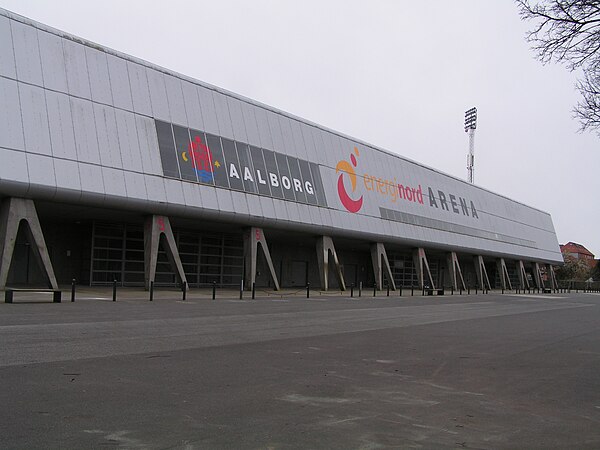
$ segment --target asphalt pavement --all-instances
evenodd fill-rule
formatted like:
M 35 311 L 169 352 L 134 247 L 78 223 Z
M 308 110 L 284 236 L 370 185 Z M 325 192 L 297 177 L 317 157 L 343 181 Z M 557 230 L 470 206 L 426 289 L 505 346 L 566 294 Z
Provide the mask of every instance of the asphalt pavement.
M 190 291 L 183 302 L 180 291 L 157 291 L 151 303 L 143 291 L 120 288 L 117 302 L 111 301 L 112 289 L 78 289 L 76 302 L 70 302 L 68 290 L 59 305 L 46 294 L 16 294 L 13 304 L 0 303 L 0 449 L 69 448 L 202 449 L 551 448 L 600 448 L 600 293 L 450 295 L 429 297 L 379 293 L 354 297 L 314 292 L 308 300 L 300 290 L 282 293 L 259 292 L 254 301 L 246 293 L 241 301 L 236 291 L 224 292 L 213 302 L 210 291 Z

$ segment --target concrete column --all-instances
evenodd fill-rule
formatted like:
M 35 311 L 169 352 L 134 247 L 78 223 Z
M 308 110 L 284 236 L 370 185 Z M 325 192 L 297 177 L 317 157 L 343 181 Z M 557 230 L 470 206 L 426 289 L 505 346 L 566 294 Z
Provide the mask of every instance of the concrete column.
M 319 272 L 321 284 L 321 289 L 326 291 L 328 290 L 329 254 L 333 257 L 334 269 L 339 284 L 342 291 L 346 291 L 346 287 L 336 251 L 331 237 L 327 236 L 321 236 L 317 241 L 316 249 L 317 253 L 317 259 L 319 268 Z
M 388 280 L 393 291 L 397 289 L 396 288 L 388 258 L 383 243 L 373 243 L 371 246 L 371 255 L 377 289 L 380 290 L 383 288 L 383 266 L 385 267 Z
M 550 284 L 550 288 L 553 289 L 558 289 L 558 285 L 555 274 L 554 269 L 554 267 L 550 264 L 546 264 L 546 269 L 548 276 L 548 277 Z
M 5 288 L 16 242 L 19 225 L 23 223 L 28 241 L 33 252 L 34 257 L 42 271 L 46 275 L 48 288 L 57 290 L 58 286 L 50 259 L 41 227 L 33 200 L 12 197 L 4 199 L 0 208 L 0 290 Z
M 272 261 L 267 243 L 262 228 L 252 227 L 245 231 L 244 236 L 245 275 L 244 279 L 246 284 L 246 289 L 250 291 L 256 280 L 258 245 L 261 247 L 271 274 L 272 279 L 276 290 L 280 290 L 280 286 L 278 280 Z
M 450 275 L 452 286 L 455 290 L 462 289 L 466 290 L 466 286 L 464 280 L 456 252 L 449 252 L 447 255 L 446 260 L 448 271 Z M 460 280 L 460 285 L 458 284 Z
M 517 260 L 517 269 L 519 277 L 520 288 L 523 289 L 529 289 L 529 283 L 523 261 L 519 260 L 518 262 Z
M 432 289 L 435 289 L 434 283 L 431 274 L 425 251 L 423 248 L 418 248 L 413 250 L 413 261 L 417 276 L 420 288 L 423 289 L 425 284 L 425 277 L 426 275 Z
M 533 262 L 533 276 L 536 287 L 540 289 L 544 289 L 544 283 L 541 272 L 540 266 L 538 262 Z
M 477 279 L 478 283 L 482 290 L 487 288 L 491 290 L 491 286 L 490 284 L 488 275 L 484 263 L 483 256 L 479 255 L 473 257 Z
M 502 289 L 508 289 L 512 290 L 512 283 L 511 283 L 507 267 L 504 258 L 497 258 L 497 269 L 500 276 L 501 284 Z
M 187 281 L 175 241 L 168 217 L 159 215 L 146 216 L 144 227 L 144 246 L 145 268 L 145 287 L 148 291 L 151 282 L 155 281 L 156 270 L 159 247 L 161 241 L 172 269 L 175 273 L 182 286 L 185 281 L 187 287 Z

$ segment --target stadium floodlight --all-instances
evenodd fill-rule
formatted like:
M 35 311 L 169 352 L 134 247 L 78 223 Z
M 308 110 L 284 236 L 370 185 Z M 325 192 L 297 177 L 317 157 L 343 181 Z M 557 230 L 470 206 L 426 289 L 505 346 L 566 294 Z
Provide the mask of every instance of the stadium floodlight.
M 474 107 L 465 112 L 465 124 L 464 122 L 465 132 L 469 132 L 469 152 L 467 156 L 467 160 L 468 180 L 469 183 L 474 183 L 474 149 L 475 131 L 477 123 L 477 109 Z

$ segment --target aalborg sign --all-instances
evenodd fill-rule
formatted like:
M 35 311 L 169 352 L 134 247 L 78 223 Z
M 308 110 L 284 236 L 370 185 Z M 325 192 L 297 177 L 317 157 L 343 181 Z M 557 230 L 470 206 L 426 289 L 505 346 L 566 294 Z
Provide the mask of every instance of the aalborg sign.
M 357 181 L 358 177 L 355 170 L 358 166 L 359 151 L 355 146 L 353 151 L 350 155 L 350 161 L 344 160 L 339 161 L 336 166 L 336 174 L 338 174 L 337 188 L 339 199 L 346 210 L 353 213 L 359 212 L 363 205 L 365 195 L 376 195 L 386 198 L 393 203 L 401 200 L 421 205 L 426 205 L 421 184 L 411 186 L 397 182 L 396 178 L 392 181 L 366 173 L 362 175 L 362 183 Z M 427 186 L 428 205 L 440 210 L 473 218 L 479 219 L 478 212 L 473 201 L 466 198 Z M 347 188 L 346 179 L 350 182 L 350 193 Z M 359 197 L 358 192 L 364 192 Z M 360 188 L 360 184 L 365 185 Z
M 156 120 L 155 121 L 164 175 L 182 179 L 250 193 L 320 206 L 327 206 L 319 166 L 313 163 L 297 158 L 195 130 Z

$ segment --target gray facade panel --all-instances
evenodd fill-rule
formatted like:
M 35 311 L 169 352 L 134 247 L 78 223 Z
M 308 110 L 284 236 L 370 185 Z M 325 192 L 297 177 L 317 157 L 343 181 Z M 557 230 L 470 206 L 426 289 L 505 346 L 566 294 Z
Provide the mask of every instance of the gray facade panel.
M 220 136 L 230 139 L 234 139 L 233 129 L 226 96 L 216 91 L 212 91 L 212 93 L 219 130 Z
M 204 130 L 204 126 L 200 104 L 198 97 L 198 93 L 197 86 L 187 81 L 183 80 L 181 84 L 185 109 L 189 127 L 196 130 Z
M 218 211 L 219 207 L 216 191 L 217 189 L 211 186 L 203 185 L 198 185 L 193 187 L 199 192 L 201 200 L 203 207 L 209 210 Z
M 48 118 L 50 130 L 50 136 L 52 144 L 52 154 L 56 157 L 77 160 L 77 154 L 71 109 L 71 104 L 67 95 L 50 91 L 46 91 L 46 100 L 48 111 Z
M 249 214 L 249 210 L 247 202 L 247 194 L 240 192 L 231 191 L 231 195 L 235 214 L 246 216 L 250 215 Z
M 91 99 L 91 90 L 85 54 L 85 47 L 81 44 L 72 41 L 67 39 L 63 39 L 63 49 L 65 57 L 65 64 L 67 79 L 68 90 L 69 94 L 83 98 Z
M 254 111 L 257 124 L 259 132 L 260 140 L 260 146 L 265 149 L 270 150 L 274 150 L 273 138 L 271 134 L 267 112 L 264 108 L 255 107 Z
M 129 76 L 126 61 L 113 55 L 106 54 L 108 70 L 110 81 L 111 94 L 114 106 L 129 111 L 133 111 L 133 102 L 129 80 Z
M 46 107 L 45 90 L 39 87 L 27 84 L 19 83 L 19 94 L 21 106 L 25 144 L 26 151 L 36 153 L 48 155 L 52 155 L 52 149 L 50 139 L 50 132 Z
M 217 200 L 219 207 L 219 211 L 227 213 L 234 213 L 235 210 L 232 198 L 232 191 L 224 189 L 218 188 L 216 190 Z
M 11 22 L 13 44 L 15 53 L 16 66 L 17 76 L 20 81 L 30 83 L 39 86 L 43 86 L 43 79 L 37 32 L 36 28 L 14 21 Z
M 93 104 L 98 140 L 100 150 L 101 164 L 106 167 L 118 168 L 122 168 L 122 164 L 115 113 L 115 109 L 99 104 Z
M 269 110 L 266 110 L 267 119 L 270 132 L 271 136 L 273 140 L 273 150 L 279 153 L 286 154 L 290 154 L 285 144 L 281 128 L 279 121 L 279 115 Z
M 247 195 L 247 202 L 248 206 L 249 214 L 254 217 L 264 217 L 264 215 L 260 201 L 259 197 L 256 195 Z
M 142 165 L 145 173 L 155 175 L 162 175 L 162 170 L 155 127 L 153 120 L 136 114 L 135 119 L 137 127 Z
M 254 110 L 255 106 L 250 104 L 246 102 L 241 101 L 240 104 L 242 112 L 243 118 L 248 140 L 247 143 L 251 145 L 260 147 L 260 137 Z
M 91 97 L 93 101 L 111 105 L 113 105 L 113 101 L 110 81 L 110 77 L 106 53 L 87 47 L 86 46 L 85 51 L 86 60 L 89 73 L 89 77 L 91 92 Z
M 167 98 L 165 82 L 165 75 L 153 69 L 148 69 L 146 70 L 148 81 L 148 85 L 150 93 L 150 101 L 151 99 L 153 117 L 169 122 L 171 121 L 171 117 Z
M 185 205 L 183 193 L 182 183 L 178 181 L 169 179 L 165 179 L 164 181 L 167 200 L 168 204 L 179 205 Z
M 128 198 L 133 198 L 141 200 L 147 200 L 148 196 L 144 178 L 145 178 L 143 174 L 134 172 L 124 172 L 125 187 L 127 194 Z
M 55 159 L 49 156 L 33 154 L 27 154 L 27 165 L 29 177 L 29 181 L 31 184 L 42 185 L 54 189 L 56 188 Z
M 197 88 L 198 96 L 204 124 L 204 130 L 205 132 L 217 135 L 219 134 L 219 125 L 217 119 L 215 107 L 213 98 L 212 91 L 199 85 Z
M 102 172 L 105 194 L 118 197 L 127 197 L 127 193 L 123 171 L 119 169 L 115 169 L 108 167 L 102 167 Z
M 3 161 L 0 165 L 0 187 L 11 190 L 15 189 L 15 185 L 19 185 L 19 192 L 25 194 L 27 190 L 29 182 L 28 170 L 27 166 L 26 153 L 19 151 L 14 151 L 0 147 L 0 161 Z
M 199 208 L 203 207 L 199 189 L 197 189 L 197 186 L 191 183 L 182 183 L 184 199 L 186 207 Z
M 139 141 L 134 114 L 121 110 L 115 109 L 121 157 L 124 169 L 142 173 L 144 169 L 139 145 Z
M 82 163 L 78 163 L 79 175 L 81 183 L 81 187 L 82 191 L 95 194 L 102 195 L 102 197 L 105 193 L 103 175 L 101 166 L 93 164 Z
M 241 142 L 248 143 L 248 139 L 245 126 L 242 110 L 241 102 L 233 97 L 227 97 L 228 108 L 230 113 L 234 139 Z
M 165 185 L 163 178 L 158 176 L 151 176 L 145 175 L 145 183 L 148 200 L 155 203 L 165 203 L 167 200 Z
M 44 84 L 46 88 L 58 91 L 64 93 L 68 92 L 67 78 L 65 66 L 65 61 L 63 47 L 63 39 L 55 35 L 45 32 L 39 31 L 38 34 Z
M 150 93 L 147 75 L 145 67 L 139 64 L 129 61 L 128 60 L 127 66 L 129 77 L 134 112 L 148 116 L 152 116 L 152 104 L 150 100 Z
M 97 128 L 94 115 L 94 111 L 92 101 L 81 99 L 74 97 L 70 98 L 71 107 L 78 158 L 79 161 L 100 164 L 100 150 L 98 144 Z
M 184 126 L 188 126 L 188 122 L 182 89 L 181 82 L 178 78 L 171 76 L 164 76 L 167 98 L 172 121 L 173 123 Z
M 11 78 L 16 78 L 16 65 L 14 56 L 13 43 L 10 22 L 7 17 L 0 16 L 0 75 Z
M 73 161 L 54 158 L 54 168 L 56 176 L 56 184 L 58 189 L 66 189 L 74 191 L 81 191 L 81 183 L 79 169 L 77 161 Z

